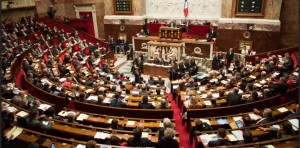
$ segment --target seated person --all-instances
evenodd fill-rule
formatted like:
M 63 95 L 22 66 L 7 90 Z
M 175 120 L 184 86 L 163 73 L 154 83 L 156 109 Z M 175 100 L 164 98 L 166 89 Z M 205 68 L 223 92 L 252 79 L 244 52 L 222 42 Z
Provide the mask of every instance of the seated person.
M 276 128 L 277 127 L 272 126 L 269 128 L 260 127 L 261 130 L 266 131 L 270 131 L 271 134 L 274 139 L 280 138 L 284 138 L 290 136 L 290 135 L 294 135 L 292 126 L 290 122 L 286 121 L 280 125 L 280 129 Z
M 159 140 L 164 137 L 164 132 L 167 128 L 171 128 L 175 129 L 175 128 L 170 119 L 168 118 L 164 118 L 163 121 L 163 126 L 165 127 L 160 128 L 158 131 L 159 134 L 158 137 Z
M 168 101 L 164 98 L 163 98 L 160 103 L 160 109 L 170 109 L 170 106 Z
M 167 148 L 165 147 L 174 148 L 179 148 L 179 144 L 177 140 L 175 139 L 174 138 L 176 134 L 176 131 L 174 129 L 170 128 L 166 128 L 164 132 L 164 137 L 159 140 L 158 143 L 158 147 L 161 148 Z
M 36 131 L 46 132 L 46 131 L 51 129 L 52 123 L 50 120 L 47 125 L 44 125 L 43 122 L 42 118 L 39 117 L 39 112 L 37 108 L 35 107 L 34 107 L 30 109 L 29 117 L 26 120 L 26 127 L 32 130 L 38 130 Z
M 231 145 L 231 143 L 227 140 L 225 139 L 226 135 L 226 130 L 223 128 L 219 128 L 217 132 L 218 140 L 214 141 L 209 141 L 208 146 L 210 147 L 225 146 Z
M 263 118 L 259 120 L 256 124 L 264 124 L 269 123 L 277 120 L 273 117 L 272 112 L 272 110 L 268 108 L 266 108 L 261 112 L 258 110 L 256 109 L 252 109 L 255 111 L 253 112 L 261 116 L 262 118 L 263 116 Z
M 142 101 L 143 102 L 139 103 L 138 107 L 141 109 L 154 109 L 155 107 L 150 103 L 148 103 L 148 96 L 143 96 Z
M 196 135 L 196 131 L 201 131 L 199 132 L 204 131 L 208 131 L 212 130 L 212 128 L 209 124 L 205 122 L 203 123 L 200 119 L 196 119 L 195 122 L 195 127 L 192 127 L 192 131 L 191 129 L 190 134 L 189 141 L 190 139 L 190 144 L 192 144 L 193 140 L 193 139 Z
M 117 119 L 113 119 L 111 122 L 111 124 L 110 128 L 120 130 L 124 129 L 118 125 L 118 120 Z
M 137 129 L 134 129 L 133 133 L 133 137 L 128 138 L 127 142 L 127 146 L 134 147 L 150 147 L 152 146 L 152 142 L 147 138 L 142 138 L 142 130 L 139 128 L 135 128 Z

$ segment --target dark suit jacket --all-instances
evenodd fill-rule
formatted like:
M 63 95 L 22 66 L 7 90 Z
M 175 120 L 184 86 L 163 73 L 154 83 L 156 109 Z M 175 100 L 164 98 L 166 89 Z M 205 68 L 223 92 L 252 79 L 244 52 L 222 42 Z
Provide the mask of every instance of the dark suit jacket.
M 155 107 L 150 103 L 139 103 L 138 107 L 141 109 L 154 109 Z
M 228 100 L 227 105 L 236 105 L 241 103 L 241 101 L 242 95 L 232 92 L 230 92 L 227 97 L 227 102 Z
M 227 62 L 232 62 L 232 61 L 234 57 L 234 53 L 232 51 L 230 54 L 229 50 L 226 55 Z
M 136 147 L 150 147 L 152 146 L 152 142 L 147 138 L 142 138 L 138 140 L 134 139 L 134 137 L 130 137 L 127 141 L 127 146 Z
M 31 129 L 32 130 L 41 131 L 45 131 L 50 129 L 51 127 L 51 122 L 49 122 L 49 124 L 47 126 L 42 123 L 43 122 L 39 120 L 34 118 L 27 118 L 26 120 L 26 124 L 27 128 Z
M 209 147 L 224 146 L 231 145 L 231 143 L 227 140 L 223 139 L 219 139 L 215 141 L 210 141 L 208 144 Z
M 177 140 L 173 139 L 171 139 L 163 137 L 164 138 L 161 138 L 158 142 L 158 147 L 161 148 L 179 148 L 179 144 Z

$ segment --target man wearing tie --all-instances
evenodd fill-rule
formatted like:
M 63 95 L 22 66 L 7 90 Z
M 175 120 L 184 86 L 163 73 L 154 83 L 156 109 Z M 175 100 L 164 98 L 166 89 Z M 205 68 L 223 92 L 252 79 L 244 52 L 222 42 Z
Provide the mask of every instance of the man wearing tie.
M 175 20 L 173 20 L 169 23 L 168 27 L 176 27 L 176 23 Z
M 228 68 L 233 60 L 234 57 L 233 48 L 230 48 L 226 55 L 226 58 L 227 62 L 226 67 Z
M 210 41 L 214 38 L 216 38 L 216 32 L 212 26 L 211 27 L 211 28 L 208 32 L 206 36 L 207 37 L 207 41 Z

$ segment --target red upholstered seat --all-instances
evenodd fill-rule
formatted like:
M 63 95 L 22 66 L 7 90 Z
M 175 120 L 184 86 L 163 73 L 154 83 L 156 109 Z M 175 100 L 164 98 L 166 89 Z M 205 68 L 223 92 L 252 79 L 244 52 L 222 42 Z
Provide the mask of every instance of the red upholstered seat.
M 296 69 L 298 65 L 298 59 L 295 53 L 292 53 L 291 56 L 292 60 L 293 58 L 294 64 L 294 69 Z
M 89 55 L 89 48 L 87 46 L 84 50 L 84 54 L 87 55 Z
M 43 56 L 44 61 L 47 62 L 48 60 L 48 54 L 46 53 L 44 53 Z
M 77 44 L 76 43 L 73 47 L 74 52 L 76 52 L 80 51 L 79 45 Z

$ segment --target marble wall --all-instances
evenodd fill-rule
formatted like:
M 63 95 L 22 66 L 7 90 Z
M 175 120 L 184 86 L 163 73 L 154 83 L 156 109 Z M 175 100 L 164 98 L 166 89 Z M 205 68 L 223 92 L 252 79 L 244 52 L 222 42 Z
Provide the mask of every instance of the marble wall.
M 145 3 L 146 5 L 145 1 L 147 0 L 132 0 L 132 15 L 135 16 L 140 16 L 145 15 L 146 11 L 145 9 L 146 7 Z M 105 15 L 114 15 L 114 6 L 113 4 L 114 0 L 105 0 L 105 5 L 104 3 L 105 11 Z
M 184 12 L 183 14 L 184 6 L 184 1 L 182 0 L 146 0 L 146 16 L 149 18 L 169 18 L 180 19 L 184 18 Z M 189 13 L 187 18 L 190 19 L 196 18 L 199 19 L 208 19 L 206 18 L 213 19 L 217 19 L 221 17 L 221 0 L 190 0 L 188 1 L 189 5 Z
M 299 5 L 299 1 L 297 0 L 284 0 L 282 4 L 282 9 L 280 19 L 281 23 L 280 38 L 280 42 L 279 47 L 282 48 L 288 47 L 299 46 L 299 33 L 298 35 L 299 29 Z

